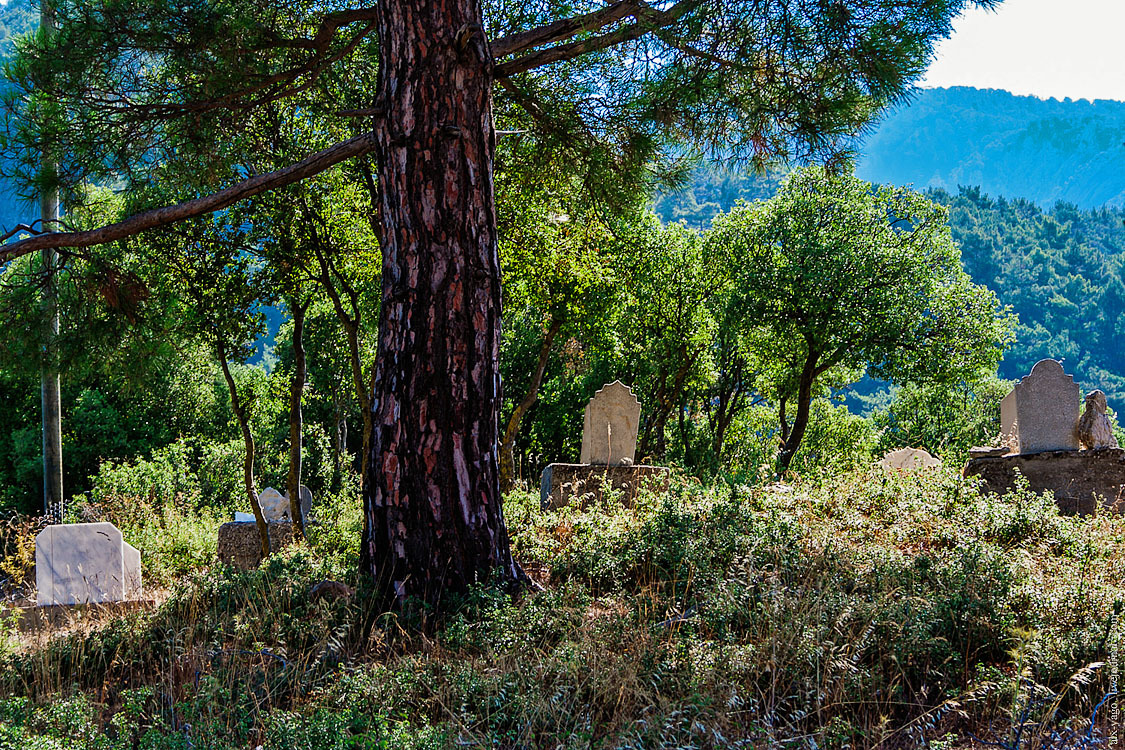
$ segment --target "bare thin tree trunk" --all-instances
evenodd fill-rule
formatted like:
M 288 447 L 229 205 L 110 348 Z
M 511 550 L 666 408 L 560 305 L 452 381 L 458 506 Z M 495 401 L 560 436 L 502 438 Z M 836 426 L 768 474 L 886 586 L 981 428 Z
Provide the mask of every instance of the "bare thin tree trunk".
M 255 453 L 255 446 L 245 405 L 241 400 L 226 357 L 226 348 L 221 338 L 216 336 L 216 348 L 222 371 L 230 393 L 232 409 L 239 424 L 244 444 L 244 456 L 243 469 L 244 487 L 254 515 L 260 538 L 262 560 L 270 555 L 269 529 L 260 505 L 255 483 L 253 466 Z
M 526 413 L 537 400 L 537 396 L 550 355 L 553 343 L 562 325 L 562 320 L 553 318 L 541 346 L 537 364 L 527 391 L 523 399 L 515 406 L 502 436 L 500 448 L 500 484 L 502 492 L 510 492 L 514 484 L 514 445 L 522 419 Z
M 303 341 L 305 313 L 310 301 L 300 302 L 299 290 L 290 304 L 293 323 L 292 341 L 294 356 L 294 371 L 290 388 L 289 451 L 289 470 L 287 480 L 287 489 L 290 507 L 290 517 L 292 521 L 296 538 L 305 538 L 304 518 L 301 511 L 300 490 L 302 475 L 303 433 L 303 416 L 302 401 L 307 374 L 306 367 L 306 357 Z

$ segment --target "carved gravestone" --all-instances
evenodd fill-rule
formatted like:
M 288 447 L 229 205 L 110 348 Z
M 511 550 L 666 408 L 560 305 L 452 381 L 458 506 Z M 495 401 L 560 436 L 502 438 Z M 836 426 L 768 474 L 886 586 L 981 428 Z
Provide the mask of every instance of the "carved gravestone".
M 43 529 L 36 538 L 36 584 L 38 605 L 55 605 L 92 604 L 123 601 L 138 598 L 142 591 L 140 552 L 124 541 L 120 531 L 111 522 L 52 525 Z
M 1060 450 L 1079 450 L 1079 444 L 1077 432 L 1079 389 L 1072 376 L 1066 375 L 1060 362 L 1050 359 L 1044 359 L 1035 364 L 1030 374 L 1022 379 L 1013 390 L 1015 405 L 1015 449 L 1021 454 Z
M 923 449 L 915 448 L 902 448 L 888 453 L 881 459 L 880 464 L 883 468 L 889 470 L 912 471 L 938 468 L 942 466 L 942 461 Z
M 611 466 L 628 465 L 634 463 L 640 416 L 640 403 L 630 388 L 619 381 L 614 381 L 599 390 L 586 406 L 584 417 L 584 426 L 580 462 L 584 464 L 607 465 Z
M 574 500 L 579 507 L 605 500 L 607 489 L 618 495 L 625 505 L 631 505 L 642 491 L 667 492 L 670 481 L 670 469 L 663 467 L 634 465 L 640 418 L 640 403 L 630 388 L 618 380 L 601 388 L 590 401 L 585 409 L 582 447 L 579 464 L 550 463 L 543 471 L 540 485 L 542 509 L 554 509 L 570 505 Z

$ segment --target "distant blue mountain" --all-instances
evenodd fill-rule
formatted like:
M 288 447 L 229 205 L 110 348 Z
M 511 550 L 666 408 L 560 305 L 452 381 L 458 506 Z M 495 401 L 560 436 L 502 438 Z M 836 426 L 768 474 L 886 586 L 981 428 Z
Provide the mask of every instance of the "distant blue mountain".
M 910 102 L 887 113 L 862 146 L 857 172 L 860 177 L 877 183 L 912 184 L 916 188 L 941 188 L 956 194 L 958 186 L 979 186 L 986 194 L 1026 198 L 1047 207 L 1061 200 L 1083 208 L 1125 205 L 1125 103 L 1116 101 L 1056 100 L 1014 95 L 1006 91 L 959 88 L 920 90 Z
M 0 9 L 0 61 L 12 54 L 15 38 L 36 29 L 39 18 L 39 13 L 30 0 L 8 0 Z M 19 198 L 13 185 L 0 181 L 0 229 L 8 230 L 20 223 L 29 223 L 39 217 L 40 213 L 38 205 Z M 0 153 L 0 159 L 8 159 L 11 155 Z

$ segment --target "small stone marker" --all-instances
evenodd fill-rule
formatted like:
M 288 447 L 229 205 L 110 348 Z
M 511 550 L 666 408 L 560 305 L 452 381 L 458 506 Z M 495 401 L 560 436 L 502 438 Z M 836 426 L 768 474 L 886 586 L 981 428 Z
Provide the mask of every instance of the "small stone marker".
M 923 449 L 917 448 L 901 448 L 886 454 L 879 462 L 884 469 L 891 470 L 912 471 L 938 468 L 942 466 L 942 461 Z
M 1061 362 L 1045 358 L 1034 365 L 1030 374 L 1022 379 L 1009 395 L 1015 402 L 1015 450 L 1021 454 L 1061 450 L 1079 450 L 1079 444 L 1077 432 L 1079 389 L 1072 376 L 1065 374 Z
M 640 417 L 640 403 L 631 389 L 618 380 L 606 385 L 596 393 L 586 406 L 580 462 L 584 464 L 607 465 L 612 466 L 629 465 L 634 462 Z
M 140 552 L 124 541 L 120 531 L 111 522 L 49 525 L 36 538 L 36 572 L 37 604 L 41 606 L 115 602 L 138 598 L 142 592 Z

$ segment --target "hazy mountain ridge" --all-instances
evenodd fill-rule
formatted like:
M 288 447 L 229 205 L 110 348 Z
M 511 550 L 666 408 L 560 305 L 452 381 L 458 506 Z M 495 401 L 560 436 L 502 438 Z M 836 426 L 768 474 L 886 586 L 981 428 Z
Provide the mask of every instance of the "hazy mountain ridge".
M 912 184 L 917 188 L 941 188 L 955 193 L 959 185 L 979 186 L 986 194 L 1025 198 L 1047 207 L 1060 200 L 1085 208 L 1125 205 L 1125 103 L 1113 101 L 1062 100 L 1017 96 L 1005 91 L 958 88 L 920 90 L 910 102 L 886 114 L 864 143 L 856 171 L 860 177 L 877 183 Z

